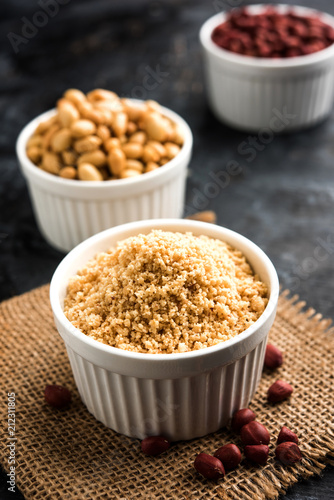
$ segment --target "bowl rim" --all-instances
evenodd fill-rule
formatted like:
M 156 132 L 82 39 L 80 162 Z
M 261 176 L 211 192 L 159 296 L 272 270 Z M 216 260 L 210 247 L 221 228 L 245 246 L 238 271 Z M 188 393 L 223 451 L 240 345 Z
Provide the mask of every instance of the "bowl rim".
M 213 42 L 211 36 L 214 29 L 226 19 L 227 14 L 231 11 L 240 9 L 240 6 L 236 8 L 220 12 L 206 20 L 200 29 L 199 35 L 200 41 L 205 50 L 223 61 L 227 61 L 242 66 L 275 69 L 300 68 L 309 66 L 323 61 L 334 55 L 334 43 L 326 48 L 311 54 L 278 59 L 268 58 L 260 58 L 238 54 L 232 52 L 220 47 Z M 273 7 L 279 11 L 293 10 L 302 14 L 311 14 L 316 15 L 322 19 L 325 23 L 334 28 L 334 17 L 328 13 L 320 11 L 316 9 L 298 5 L 282 4 L 273 4 Z M 246 6 L 247 10 L 251 12 L 258 13 L 267 8 L 269 4 L 255 4 Z
M 26 124 L 18 135 L 16 143 L 16 153 L 23 170 L 43 182 L 47 182 L 53 186 L 72 188 L 78 191 L 89 188 L 101 191 L 112 189 L 112 186 L 116 189 L 128 188 L 130 186 L 139 186 L 146 182 L 152 182 L 164 172 L 166 175 L 190 155 L 193 144 L 193 137 L 192 132 L 188 124 L 180 115 L 168 108 L 161 106 L 162 114 L 166 116 L 182 127 L 184 134 L 184 142 L 179 153 L 161 168 L 155 170 L 132 178 L 97 181 L 81 181 L 62 178 L 44 171 L 37 167 L 34 163 L 30 161 L 26 154 L 26 145 L 28 140 L 39 123 L 53 116 L 56 112 L 56 107 L 48 110 L 39 115 Z M 130 100 L 137 103 L 146 101 L 128 98 Z
M 189 362 L 196 361 L 206 356 L 214 355 L 222 351 L 230 350 L 251 337 L 275 314 L 279 292 L 279 283 L 277 274 L 274 266 L 270 259 L 260 247 L 244 236 L 228 228 L 208 223 L 184 219 L 151 219 L 144 221 L 138 221 L 120 225 L 96 234 L 79 244 L 66 255 L 54 272 L 50 285 L 50 301 L 54 316 L 66 332 L 77 341 L 89 348 L 129 361 L 145 363 L 173 363 L 184 360 Z M 216 233 L 218 236 L 208 236 L 224 241 L 224 237 L 232 238 L 236 243 L 234 247 L 238 248 L 238 244 L 247 246 L 250 251 L 260 259 L 268 274 L 270 293 L 268 303 L 264 311 L 255 323 L 238 335 L 224 342 L 198 350 L 182 353 L 160 354 L 139 353 L 125 350 L 107 345 L 90 338 L 78 329 L 66 318 L 60 300 L 60 292 L 64 284 L 62 276 L 79 255 L 97 243 L 116 235 L 133 230 L 137 235 L 142 231 L 149 232 L 150 229 L 159 229 L 166 230 L 174 225 L 181 229 L 169 229 L 174 232 L 201 231 L 201 234 Z M 118 241 L 122 240 L 125 236 L 120 236 Z M 235 244 L 229 242 L 232 246 Z

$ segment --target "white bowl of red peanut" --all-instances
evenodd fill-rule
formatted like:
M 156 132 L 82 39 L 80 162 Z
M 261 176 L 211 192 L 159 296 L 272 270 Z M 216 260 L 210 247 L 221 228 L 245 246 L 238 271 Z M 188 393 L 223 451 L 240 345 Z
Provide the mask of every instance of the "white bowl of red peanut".
M 84 403 L 92 414 L 107 426 L 122 434 L 142 439 L 151 435 L 162 435 L 173 441 L 193 438 L 213 432 L 227 425 L 236 409 L 247 407 L 255 392 L 262 373 L 267 336 L 275 317 L 279 288 L 276 270 L 263 251 L 248 239 L 228 229 L 198 221 L 163 219 L 135 222 L 109 229 L 90 238 L 73 249 L 58 266 L 51 281 L 50 300 L 57 329 L 65 343 L 77 387 Z
M 102 89 L 95 89 L 86 95 L 76 89 L 69 89 L 57 103 L 57 107 L 35 118 L 21 132 L 17 141 L 17 153 L 22 172 L 27 181 L 35 215 L 40 231 L 50 244 L 60 250 L 67 252 L 87 238 L 107 228 L 137 220 L 167 217 L 182 217 L 187 169 L 192 151 L 192 133 L 186 122 L 177 114 L 153 101 L 141 101 L 130 99 L 120 99 L 115 93 Z
M 310 8 L 280 4 L 276 5 L 261 4 L 219 13 L 206 21 L 200 31 L 200 39 L 203 50 L 208 99 L 211 108 L 218 119 L 235 128 L 248 131 L 262 131 L 266 139 L 271 140 L 273 134 L 311 126 L 328 117 L 332 109 L 334 96 L 334 17 Z

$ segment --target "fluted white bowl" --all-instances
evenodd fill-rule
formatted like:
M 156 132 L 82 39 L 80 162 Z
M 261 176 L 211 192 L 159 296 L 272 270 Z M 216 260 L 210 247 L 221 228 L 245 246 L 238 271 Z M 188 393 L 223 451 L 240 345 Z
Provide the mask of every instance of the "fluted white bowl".
M 82 400 L 93 415 L 107 426 L 120 433 L 141 439 L 149 435 L 163 435 L 173 440 L 190 439 L 213 432 L 226 425 L 235 410 L 248 405 L 256 390 L 262 373 L 265 348 L 268 334 L 274 320 L 279 292 L 278 278 L 274 266 L 262 250 L 248 239 L 228 229 L 202 222 L 172 219 L 164 219 L 130 223 L 106 230 L 90 238 L 73 249 L 58 266 L 51 281 L 50 299 L 57 329 L 65 343 L 76 384 Z M 148 233 L 153 229 L 160 229 L 168 231 L 191 232 L 195 235 L 204 235 L 224 241 L 243 252 L 253 269 L 267 285 L 269 290 L 269 300 L 266 309 L 256 322 L 236 337 L 212 347 L 190 352 L 170 354 L 152 354 L 136 353 L 112 347 L 91 339 L 73 326 L 64 314 L 63 309 L 69 278 L 77 273 L 95 255 L 116 245 L 118 241 L 134 235 Z
M 264 137 L 263 142 L 270 139 L 274 133 L 307 127 L 317 123 L 329 115 L 333 107 L 334 93 L 334 44 L 318 52 L 308 55 L 280 59 L 258 58 L 237 54 L 219 47 L 211 39 L 213 29 L 226 20 L 227 12 L 222 12 L 208 19 L 200 29 L 200 40 L 203 51 L 208 100 L 213 113 L 223 122 L 237 129 L 249 131 L 261 131 Z M 302 16 L 317 15 L 330 26 L 334 27 L 334 17 L 310 8 L 280 4 L 274 6 L 281 13 L 292 9 Z M 250 13 L 257 14 L 264 10 L 268 4 L 246 6 Z
M 47 111 L 30 122 L 21 132 L 17 141 L 17 154 L 22 172 L 27 181 L 34 212 L 38 227 L 48 243 L 60 250 L 67 252 L 89 237 L 110 227 L 138 220 L 169 217 L 181 218 L 183 211 L 187 169 L 192 151 L 192 133 L 186 122 L 177 114 L 167 108 L 161 107 L 162 113 L 180 126 L 184 134 L 184 143 L 178 155 L 159 169 L 133 178 L 104 181 L 82 181 L 65 179 L 51 174 L 40 169 L 29 160 L 26 154 L 26 144 L 39 123 L 46 120 L 55 114 L 55 110 Z

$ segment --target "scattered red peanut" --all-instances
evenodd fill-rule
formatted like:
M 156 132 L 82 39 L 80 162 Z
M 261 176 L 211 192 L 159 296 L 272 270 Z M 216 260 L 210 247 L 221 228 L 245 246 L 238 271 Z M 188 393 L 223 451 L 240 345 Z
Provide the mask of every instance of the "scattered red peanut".
M 170 442 L 165 437 L 161 436 L 150 436 L 142 440 L 141 444 L 141 448 L 142 450 L 146 455 L 155 456 L 159 455 L 165 451 L 170 447 Z
M 277 439 L 277 444 L 279 444 L 285 442 L 293 442 L 297 444 L 298 444 L 298 439 L 297 435 L 288 428 L 284 426 L 282 427 Z
M 280 367 L 283 363 L 283 357 L 281 352 L 277 347 L 272 344 L 268 344 L 266 347 L 264 362 L 265 367 L 269 368 L 270 369 L 274 369 Z
M 285 400 L 290 397 L 291 393 L 292 395 L 293 390 L 292 386 L 286 382 L 282 380 L 277 380 L 276 382 L 269 387 L 267 395 L 268 402 L 273 403 L 277 403 Z
M 301 452 L 299 448 L 296 443 L 292 442 L 283 442 L 276 447 L 275 454 L 277 459 L 285 465 L 291 465 L 297 462 L 301 461 L 302 457 Z
M 261 465 L 265 465 L 267 461 L 269 452 L 269 448 L 267 445 L 261 444 L 259 445 L 249 445 L 245 446 L 244 451 L 245 457 L 249 460 L 257 464 Z
M 217 458 L 205 453 L 200 453 L 196 458 L 194 462 L 194 466 L 197 471 L 207 479 L 219 479 L 225 476 L 225 472 L 224 467 L 221 461 Z
M 58 385 L 46 385 L 44 392 L 44 397 L 46 402 L 51 406 L 60 409 L 67 407 L 71 401 L 71 392 L 65 387 Z
M 263 444 L 268 445 L 270 440 L 270 435 L 266 427 L 258 422 L 253 421 L 242 427 L 241 432 L 241 439 L 244 445 L 258 445 Z
M 212 39 L 219 47 L 235 53 L 262 58 L 286 58 L 311 54 L 332 45 L 334 41 L 334 29 L 322 21 L 318 15 L 304 16 L 297 14 L 292 8 L 283 13 L 272 7 L 268 7 L 258 14 L 251 14 L 247 8 L 233 9 L 228 15 L 225 21 L 213 30 Z
M 223 464 L 225 470 L 230 470 L 234 469 L 238 466 L 241 461 L 241 453 L 239 448 L 234 444 L 230 443 L 225 445 L 221 447 L 214 453 L 214 457 L 218 458 Z
M 256 419 L 256 417 L 255 413 L 251 410 L 247 408 L 243 409 L 241 409 L 237 411 L 233 414 L 233 416 L 231 424 L 232 429 L 236 432 L 239 432 L 243 426 L 247 424 Z

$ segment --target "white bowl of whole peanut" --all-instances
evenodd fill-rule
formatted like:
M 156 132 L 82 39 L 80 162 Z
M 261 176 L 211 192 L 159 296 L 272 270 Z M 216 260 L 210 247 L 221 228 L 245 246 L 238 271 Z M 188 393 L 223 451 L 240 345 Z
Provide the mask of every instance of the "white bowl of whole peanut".
M 262 250 L 246 238 L 228 229 L 202 222 L 177 219 L 161 219 L 130 223 L 109 229 L 93 236 L 73 249 L 58 266 L 51 281 L 50 300 L 57 328 L 65 343 L 76 383 L 81 397 L 90 412 L 107 426 L 123 434 L 141 439 L 151 435 L 163 435 L 172 440 L 190 439 L 213 432 L 226 425 L 235 411 L 248 405 L 254 394 L 261 376 L 267 337 L 275 316 L 279 290 L 278 279 L 274 266 Z
M 17 141 L 17 154 L 23 174 L 27 181 L 36 219 L 41 232 L 50 244 L 63 251 L 68 251 L 85 239 L 105 229 L 128 222 L 153 218 L 182 217 L 187 167 L 190 160 L 192 148 L 192 133 L 186 122 L 177 114 L 153 101 L 141 101 L 123 98 L 108 90 L 96 89 L 86 94 L 76 89 L 68 89 L 57 103 L 56 109 L 48 111 L 30 122 L 21 132 Z

